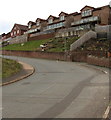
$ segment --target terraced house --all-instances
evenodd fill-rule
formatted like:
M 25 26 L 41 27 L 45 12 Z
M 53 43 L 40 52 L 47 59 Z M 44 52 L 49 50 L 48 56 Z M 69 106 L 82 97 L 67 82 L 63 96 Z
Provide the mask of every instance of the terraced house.
M 61 12 L 58 16 L 58 17 L 51 15 L 45 20 L 43 19 L 37 18 L 36 22 L 29 22 L 28 24 L 29 28 L 28 33 L 36 33 L 43 32 L 48 33 L 44 31 L 49 31 L 54 30 L 56 34 L 54 35 L 57 37 L 64 37 L 69 36 L 78 35 L 82 32 L 80 31 L 87 31 L 95 28 L 96 25 L 107 25 L 111 24 L 111 9 L 109 5 L 104 6 L 96 8 L 95 8 L 91 6 L 87 6 L 87 5 L 81 9 L 79 13 L 77 12 L 75 12 L 70 14 L 63 12 Z
M 45 20 L 45 19 L 38 18 L 34 21 L 36 22 L 30 21 L 28 22 L 28 26 L 21 25 L 19 24 L 15 24 L 10 33 L 12 38 L 18 36 L 20 36 L 24 34 L 28 34 L 28 36 L 29 40 L 36 40 L 40 38 L 41 39 L 46 39 L 52 37 L 63 37 L 74 36 L 76 35 L 81 36 L 88 31 L 92 29 L 93 31 L 95 28 L 95 26 L 99 26 L 110 25 L 111 23 L 111 9 L 110 5 L 103 6 L 101 7 L 95 8 L 91 6 L 87 6 L 87 5 L 81 9 L 80 12 L 74 12 L 69 14 L 62 11 L 57 17 L 52 15 L 48 15 L 50 16 Z M 32 38 L 33 36 L 33 39 Z
M 24 34 L 26 34 L 24 33 L 28 30 L 28 26 L 19 24 L 14 24 L 13 29 L 12 27 L 11 33 L 10 33 L 12 38 L 17 37 L 15 36 L 20 36 Z

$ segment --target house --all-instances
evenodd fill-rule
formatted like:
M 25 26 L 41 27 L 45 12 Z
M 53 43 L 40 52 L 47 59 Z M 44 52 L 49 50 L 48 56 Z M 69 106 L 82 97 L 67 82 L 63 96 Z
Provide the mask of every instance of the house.
M 19 24 L 14 24 L 14 25 L 11 31 L 11 36 L 12 38 L 18 36 L 22 36 L 20 35 L 26 34 L 24 33 L 28 30 L 28 26 Z
M 65 24 L 65 29 L 59 30 L 57 34 L 56 33 L 56 37 L 65 37 L 77 35 L 80 36 L 84 34 L 86 32 L 92 29 L 93 31 L 95 28 L 95 26 L 100 25 L 100 26 L 107 25 L 111 24 L 111 7 L 108 5 L 101 7 L 95 8 L 91 6 L 87 6 L 87 5 L 81 9 L 79 13 L 75 12 L 76 13 L 72 13 L 72 17 L 70 13 L 67 17 L 66 23 L 68 24 Z M 70 16 L 69 18 L 68 20 L 68 16 Z
M 62 12 L 60 15 L 59 13 L 59 17 L 56 17 L 51 15 L 47 18 L 48 24 L 46 30 L 58 29 L 66 27 L 65 26 L 65 16 L 66 14 Z
M 64 37 L 78 35 L 80 36 L 80 34 L 82 35 L 86 32 L 92 29 L 93 30 L 94 30 L 96 25 L 107 25 L 111 24 L 111 7 L 108 5 L 96 8 L 95 8 L 91 6 L 86 5 L 79 11 L 81 12 L 74 12 L 69 14 L 62 11 L 57 17 L 52 15 L 49 16 L 46 20 L 39 18 L 37 18 L 35 22 L 29 21 L 28 25 L 28 29 L 27 33 L 38 35 L 42 34 L 46 34 L 52 31 L 52 29 L 56 33 L 58 32 L 57 36 L 62 37 L 60 36 Z M 83 32 L 82 34 L 80 33 L 81 31 Z
M 91 7 L 93 6 L 87 6 L 86 4 L 86 6 L 82 8 L 78 14 L 74 15 L 74 20 L 71 24 L 71 26 L 76 28 L 76 30 L 92 29 L 94 29 L 94 28 L 96 24 L 101 25 L 106 25 L 111 24 L 111 9 L 109 5 L 97 8 Z
M 47 20 L 39 18 L 37 18 L 36 21 L 37 30 L 39 31 L 43 31 L 43 30 L 47 25 Z

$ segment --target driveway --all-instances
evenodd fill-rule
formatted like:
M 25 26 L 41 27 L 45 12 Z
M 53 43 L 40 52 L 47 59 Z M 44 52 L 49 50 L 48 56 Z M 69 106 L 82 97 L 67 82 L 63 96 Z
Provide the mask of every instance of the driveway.
M 109 88 L 109 75 L 102 72 L 100 70 L 94 69 L 91 67 L 86 67 L 81 64 L 70 62 L 55 61 L 39 59 L 28 58 L 20 57 L 8 57 L 10 58 L 18 60 L 27 63 L 31 65 L 35 68 L 35 73 L 31 76 L 18 82 L 2 87 L 3 107 L 2 115 L 3 113 L 3 118 L 102 118 L 103 115 L 106 108 L 108 104 L 109 92 L 108 94 Z

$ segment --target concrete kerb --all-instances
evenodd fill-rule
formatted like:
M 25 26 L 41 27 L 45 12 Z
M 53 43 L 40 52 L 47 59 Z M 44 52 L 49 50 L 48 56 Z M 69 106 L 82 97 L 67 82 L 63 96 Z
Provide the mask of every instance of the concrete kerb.
M 18 78 L 4 83 L 0 84 L 0 86 L 3 86 L 16 82 L 28 77 L 34 73 L 35 71 L 34 67 L 31 66 L 31 65 L 24 63 L 20 61 L 17 62 L 20 63 L 23 67 L 24 70 L 30 70 L 30 72 L 25 75 L 21 76 Z

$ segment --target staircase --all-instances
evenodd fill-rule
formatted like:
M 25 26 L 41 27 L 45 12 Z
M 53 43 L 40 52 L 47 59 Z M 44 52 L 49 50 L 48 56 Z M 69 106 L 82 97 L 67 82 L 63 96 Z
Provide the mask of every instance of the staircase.
M 90 31 L 86 33 L 75 42 L 72 44 L 71 43 L 70 50 L 71 51 L 72 51 L 79 47 L 87 41 L 93 38 L 97 38 L 97 33 L 91 30 Z

